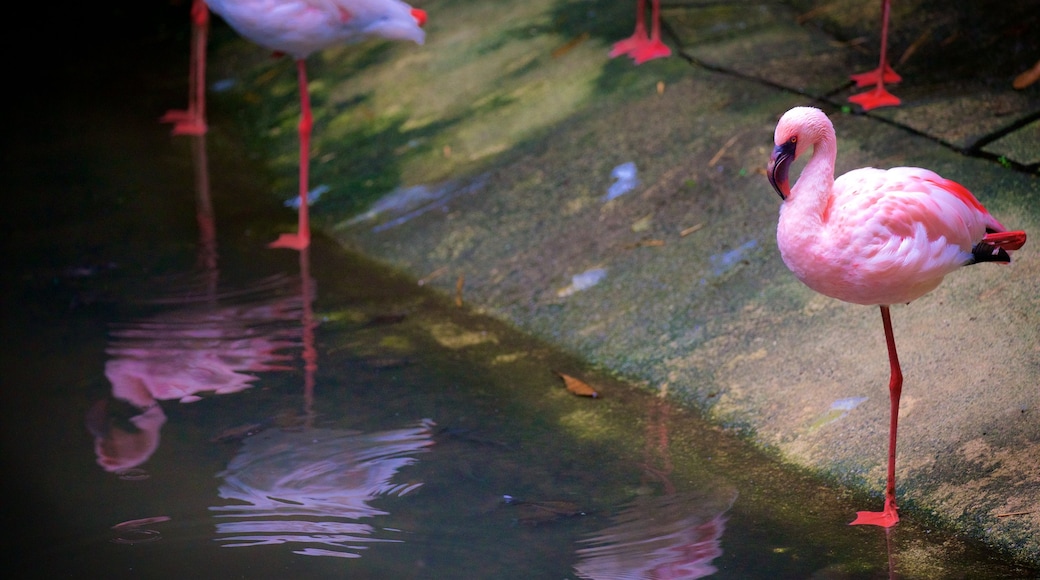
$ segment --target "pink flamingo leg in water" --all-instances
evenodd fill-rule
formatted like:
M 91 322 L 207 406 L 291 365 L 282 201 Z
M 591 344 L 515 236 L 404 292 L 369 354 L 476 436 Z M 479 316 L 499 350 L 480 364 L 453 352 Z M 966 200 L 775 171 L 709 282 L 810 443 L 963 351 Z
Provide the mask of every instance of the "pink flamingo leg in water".
M 173 135 L 204 135 L 208 129 L 205 119 L 205 77 L 206 49 L 209 21 L 209 10 L 203 0 L 194 0 L 191 11 L 192 26 L 188 88 L 188 105 L 186 110 L 170 110 L 161 117 L 160 122 L 173 124 Z
M 882 29 L 879 67 L 877 69 L 856 75 L 852 75 L 851 79 L 860 87 L 876 84 L 875 88 L 849 97 L 849 101 L 860 105 L 865 111 L 886 106 L 897 106 L 901 104 L 901 100 L 886 90 L 884 84 L 901 82 L 901 77 L 889 66 L 887 56 L 887 35 L 890 7 L 890 0 L 882 0 Z
M 879 512 L 859 511 L 856 518 L 850 525 L 874 525 L 889 528 L 898 523 L 899 519 L 895 497 L 895 471 L 898 416 L 902 385 L 902 375 L 896 349 L 890 315 L 889 306 L 880 306 L 881 310 L 890 362 L 890 432 L 886 491 L 883 511 Z
M 313 122 L 311 111 L 305 64 L 304 59 L 297 59 L 297 66 L 301 107 L 301 118 L 298 129 L 300 145 L 299 176 L 299 190 L 300 206 L 298 212 L 298 228 L 296 234 L 283 234 L 275 241 L 269 244 L 269 248 L 286 248 L 300 250 L 308 248 L 310 239 L 308 197 L 309 167 L 309 143 Z

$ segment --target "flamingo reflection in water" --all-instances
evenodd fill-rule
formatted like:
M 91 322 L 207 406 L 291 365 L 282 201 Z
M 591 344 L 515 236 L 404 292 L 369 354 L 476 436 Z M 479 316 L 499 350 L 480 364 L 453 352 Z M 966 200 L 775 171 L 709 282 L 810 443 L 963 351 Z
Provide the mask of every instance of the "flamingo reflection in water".
M 423 483 L 411 481 L 393 482 L 400 469 L 415 462 L 416 456 L 432 444 L 432 421 L 424 420 L 410 427 L 371 433 L 320 428 L 297 431 L 269 430 L 245 440 L 240 452 L 220 475 L 224 480 L 218 491 L 220 498 L 232 500 L 230 505 L 211 507 L 217 518 L 229 518 L 217 523 L 217 540 L 227 548 L 279 544 L 306 545 L 294 554 L 354 558 L 370 544 L 403 541 L 360 520 L 388 515 L 386 511 L 370 506 L 369 502 L 381 497 L 402 496 L 420 487 Z
M 390 514 L 368 504 L 376 498 L 409 494 L 423 484 L 416 482 L 393 483 L 400 469 L 413 463 L 416 455 L 432 444 L 432 420 L 423 420 L 407 428 L 368 433 L 313 427 L 315 378 L 317 362 L 311 301 L 302 303 L 303 354 L 305 373 L 303 399 L 305 423 L 300 430 L 268 430 L 245 440 L 238 454 L 220 475 L 224 480 L 219 489 L 219 497 L 233 501 L 230 505 L 210 507 L 223 521 L 217 523 L 217 541 L 228 547 L 288 544 L 307 546 L 293 552 L 302 555 L 356 558 L 367 544 L 402 541 L 386 537 L 374 527 L 359 520 Z M 309 295 L 309 247 L 300 250 L 301 277 L 304 282 L 303 295 Z
M 288 370 L 287 361 L 294 358 L 284 350 L 298 347 L 311 335 L 310 328 L 300 328 L 314 323 L 309 315 L 314 293 L 310 281 L 280 274 L 263 279 L 244 290 L 220 291 L 218 281 L 216 233 L 210 196 L 204 137 L 196 137 L 194 143 L 197 213 L 200 235 L 198 261 L 201 272 L 175 280 L 164 280 L 162 295 L 147 300 L 148 304 L 174 308 L 144 319 L 111 326 L 105 374 L 111 385 L 111 399 L 98 400 L 87 415 L 87 427 L 94 436 L 97 461 L 108 472 L 121 473 L 145 463 L 158 447 L 160 430 L 167 419 L 159 402 L 173 400 L 188 403 L 200 400 L 204 394 L 225 395 L 248 389 L 259 378 L 255 372 Z
M 708 576 L 718 571 L 711 562 L 722 554 L 721 540 L 726 520 L 725 515 L 737 497 L 736 491 L 727 484 L 714 482 L 690 491 L 677 491 L 670 477 L 673 468 L 668 447 L 668 432 L 671 408 L 663 398 L 666 394 L 662 388 L 661 398 L 650 405 L 643 470 L 647 481 L 655 481 L 661 485 L 663 495 L 643 495 L 625 507 L 613 519 L 615 524 L 580 541 L 588 546 L 576 550 L 580 561 L 573 567 L 578 577 L 590 580 L 625 578 L 666 579 L 694 579 Z

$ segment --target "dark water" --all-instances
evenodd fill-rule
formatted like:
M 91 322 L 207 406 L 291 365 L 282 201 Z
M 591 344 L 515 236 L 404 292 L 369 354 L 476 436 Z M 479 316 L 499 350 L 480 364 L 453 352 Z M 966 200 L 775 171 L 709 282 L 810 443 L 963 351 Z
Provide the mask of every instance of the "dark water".
M 3 464 L 7 562 L 19 577 L 284 578 L 1030 578 L 1037 573 L 910 517 L 891 532 L 846 526 L 855 509 L 878 508 L 881 499 L 858 497 L 780 465 L 652 392 L 636 389 L 470 312 L 320 238 L 303 254 L 263 247 L 295 219 L 270 193 L 264 171 L 235 136 L 233 123 L 215 113 L 207 138 L 172 137 L 155 121 L 165 108 L 182 106 L 184 54 L 169 55 L 176 34 L 116 57 L 110 46 L 63 69 L 58 80 L 41 75 L 10 121 L 5 163 L 3 326 Z M 603 395 L 595 399 L 571 395 L 555 371 L 583 378 Z

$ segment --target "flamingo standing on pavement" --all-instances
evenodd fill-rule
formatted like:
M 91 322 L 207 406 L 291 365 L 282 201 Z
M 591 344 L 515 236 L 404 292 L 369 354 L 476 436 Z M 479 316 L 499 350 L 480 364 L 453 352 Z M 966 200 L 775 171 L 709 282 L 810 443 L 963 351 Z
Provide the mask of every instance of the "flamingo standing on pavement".
M 290 55 L 296 59 L 301 106 L 301 119 L 299 125 L 300 152 L 299 171 L 299 193 L 300 203 L 297 234 L 281 234 L 269 247 L 299 249 L 308 247 L 310 239 L 307 196 L 310 134 L 313 125 L 305 66 L 305 58 L 313 52 L 335 45 L 356 42 L 372 37 L 380 37 L 395 40 L 410 40 L 418 44 L 424 43 L 424 33 L 421 27 L 426 21 L 426 13 L 399 0 L 208 0 L 209 8 L 220 16 L 243 37 L 274 51 Z
M 859 512 L 852 523 L 891 527 L 899 521 L 895 497 L 896 432 L 902 377 L 892 330 L 889 305 L 909 302 L 937 288 L 945 275 L 964 266 L 982 262 L 1010 262 L 1009 251 L 1020 249 L 1027 239 L 1024 231 L 1007 231 L 966 188 L 925 169 L 904 166 L 886 170 L 864 167 L 834 178 L 837 145 L 833 124 L 821 110 L 799 106 L 783 114 L 775 129 L 775 146 L 766 175 L 782 200 L 777 235 L 778 246 L 785 263 L 798 279 L 817 292 L 851 303 L 880 306 L 890 362 L 890 428 L 887 481 L 884 508 L 881 512 Z M 788 173 L 792 161 L 811 149 L 811 156 L 793 187 L 789 186 Z
M 617 42 L 613 46 L 609 56 L 613 58 L 625 54 L 629 55 L 637 65 L 653 59 L 671 56 L 671 50 L 660 40 L 660 0 L 652 0 L 652 25 L 650 34 L 647 33 L 645 22 L 645 0 L 637 0 L 637 8 L 636 25 L 634 33 L 631 37 Z
M 188 105 L 186 110 L 169 110 L 159 121 L 173 124 L 173 135 L 204 135 L 207 130 L 205 115 L 205 73 L 206 47 L 209 23 L 209 11 L 204 0 L 193 0 L 190 16 L 192 23 L 188 87 Z
M 902 103 L 899 98 L 891 94 L 884 86 L 886 82 L 892 84 L 901 82 L 902 78 L 894 71 L 888 63 L 887 54 L 887 36 L 890 8 L 890 0 L 882 0 L 882 24 L 879 66 L 874 70 L 850 76 L 858 87 L 864 87 L 874 85 L 873 89 L 850 96 L 848 100 L 861 106 L 865 112 L 875 108 L 890 106 L 898 106 Z

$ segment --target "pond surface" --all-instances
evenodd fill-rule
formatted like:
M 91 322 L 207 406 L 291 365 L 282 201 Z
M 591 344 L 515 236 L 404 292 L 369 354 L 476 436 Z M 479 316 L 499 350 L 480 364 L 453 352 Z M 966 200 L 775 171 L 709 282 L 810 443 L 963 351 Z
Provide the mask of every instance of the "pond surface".
M 10 558 L 23 577 L 464 578 L 1024 578 L 1037 573 L 922 522 L 906 521 L 891 531 L 846 526 L 856 509 L 876 509 L 881 499 L 860 497 L 783 466 L 650 389 L 632 387 L 547 346 L 456 304 L 317 236 L 309 251 L 266 250 L 265 244 L 296 222 L 290 210 L 273 203 L 264 169 L 235 138 L 233 122 L 214 113 L 207 138 L 173 137 L 155 121 L 163 109 L 181 104 L 181 60 L 142 56 L 68 73 L 88 89 L 31 104 L 11 124 L 22 139 L 5 154 L 8 210 L 3 220 L 10 242 L 3 284 L 3 455 Z M 572 394 L 561 374 L 590 385 L 596 398 Z

